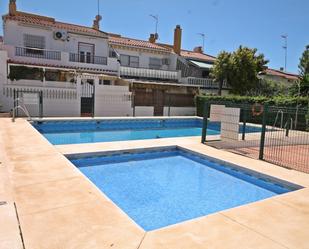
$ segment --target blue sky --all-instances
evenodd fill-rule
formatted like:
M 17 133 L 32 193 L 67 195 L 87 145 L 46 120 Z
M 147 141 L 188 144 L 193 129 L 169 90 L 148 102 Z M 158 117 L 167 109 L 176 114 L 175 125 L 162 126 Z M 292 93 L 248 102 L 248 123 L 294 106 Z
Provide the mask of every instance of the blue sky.
M 280 34 L 289 34 L 288 71 L 297 72 L 299 59 L 305 47 L 309 42 L 309 20 L 308 16 L 309 10 L 309 0 L 154 0 L 100 0 L 103 19 L 101 27 L 103 31 L 117 33 L 134 38 L 147 39 L 150 33 L 154 31 L 154 23 L 148 14 L 158 14 L 160 18 L 159 26 L 160 42 L 173 42 L 173 31 L 176 25 L 180 24 L 183 29 L 183 48 L 190 49 L 202 43 L 197 33 L 205 33 L 207 37 L 205 44 L 205 52 L 212 55 L 217 55 L 221 50 L 233 51 L 240 45 L 258 48 L 259 52 L 264 53 L 265 57 L 270 60 L 269 66 L 278 69 L 284 65 L 284 52 L 282 48 L 283 42 Z M 17 5 L 19 10 L 55 17 L 57 20 L 90 26 L 97 11 L 97 0 L 46 0 L 42 1 L 34 0 L 17 0 Z M 1 14 L 7 13 L 7 0 L 1 0 L 0 5 Z M 2 25 L 0 26 L 0 33 L 2 33 Z

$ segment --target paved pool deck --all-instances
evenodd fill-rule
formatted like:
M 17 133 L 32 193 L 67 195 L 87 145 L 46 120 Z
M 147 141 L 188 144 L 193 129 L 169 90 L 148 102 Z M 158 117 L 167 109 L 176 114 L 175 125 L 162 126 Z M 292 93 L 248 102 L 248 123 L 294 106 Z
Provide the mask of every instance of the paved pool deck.
M 53 146 L 24 119 L 18 119 L 13 124 L 10 119 L 2 118 L 0 124 L 0 249 L 97 249 L 107 248 L 134 249 L 183 249 L 192 248 L 239 249 L 257 248 L 261 249 L 282 248 L 309 249 L 309 175 L 304 173 L 286 169 L 261 161 L 248 158 L 225 151 L 218 150 L 201 144 L 199 137 L 165 139 L 72 145 Z M 215 214 L 174 225 L 147 233 L 137 225 L 121 210 L 103 194 L 65 158 L 64 154 L 86 153 L 158 147 L 160 146 L 178 146 L 220 159 L 287 181 L 303 186 L 304 189 L 247 205 L 220 212 Z

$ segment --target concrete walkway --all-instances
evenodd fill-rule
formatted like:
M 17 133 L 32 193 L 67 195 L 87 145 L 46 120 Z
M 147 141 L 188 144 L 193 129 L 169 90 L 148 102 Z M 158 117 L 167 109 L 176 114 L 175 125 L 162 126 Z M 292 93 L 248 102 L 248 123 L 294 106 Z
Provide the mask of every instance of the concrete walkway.
M 309 249 L 309 175 L 275 166 L 271 164 L 247 158 L 200 144 L 198 138 L 186 138 L 89 144 L 87 145 L 53 146 L 27 122 L 19 118 L 15 124 L 8 119 L 0 119 L 0 202 L 7 203 L 0 206 L 0 249 L 7 249 L 23 248 L 30 249 L 100 249 L 104 248 L 143 249 L 161 249 L 214 248 L 219 249 L 282 248 Z M 137 225 L 122 211 L 103 194 L 61 154 L 108 151 L 172 145 L 176 145 L 239 165 L 259 172 L 304 186 L 304 189 L 251 204 L 228 210 L 147 233 Z

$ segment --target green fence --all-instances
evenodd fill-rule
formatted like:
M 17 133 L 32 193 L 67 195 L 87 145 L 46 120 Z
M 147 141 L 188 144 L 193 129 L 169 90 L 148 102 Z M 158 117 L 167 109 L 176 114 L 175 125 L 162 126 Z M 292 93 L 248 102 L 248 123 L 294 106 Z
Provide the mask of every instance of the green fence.
M 202 143 L 221 149 L 227 150 L 239 154 L 253 158 L 267 161 L 280 166 L 309 173 L 309 123 L 308 108 L 280 106 L 275 106 L 267 104 L 251 103 L 234 103 L 227 101 L 204 101 L 203 114 L 203 122 Z M 240 111 L 240 117 L 238 114 L 234 116 L 231 114 L 211 113 L 216 116 L 221 115 L 225 123 L 221 122 L 224 131 L 221 131 L 221 136 L 220 138 L 209 135 L 206 132 L 210 125 L 209 120 L 211 105 L 223 105 L 228 108 L 234 108 Z M 224 132 L 229 133 L 229 129 L 236 131 L 233 123 L 229 128 L 229 120 L 234 120 L 236 119 L 238 123 L 239 135 L 231 139 L 224 138 Z

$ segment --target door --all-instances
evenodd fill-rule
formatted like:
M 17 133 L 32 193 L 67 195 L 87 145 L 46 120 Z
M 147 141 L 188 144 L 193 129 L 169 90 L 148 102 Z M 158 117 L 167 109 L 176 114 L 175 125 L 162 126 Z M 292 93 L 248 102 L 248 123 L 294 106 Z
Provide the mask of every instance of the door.
M 153 91 L 154 103 L 154 116 L 163 116 L 164 112 L 164 91 L 162 90 L 156 89 Z
M 94 59 L 94 44 L 83 43 L 79 43 L 79 62 L 86 63 L 93 63 Z
M 89 117 L 94 116 L 94 82 L 92 79 L 84 80 L 86 79 L 82 80 L 81 95 L 81 116 L 84 117 Z

